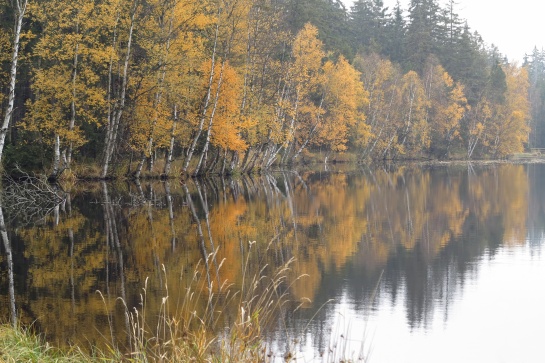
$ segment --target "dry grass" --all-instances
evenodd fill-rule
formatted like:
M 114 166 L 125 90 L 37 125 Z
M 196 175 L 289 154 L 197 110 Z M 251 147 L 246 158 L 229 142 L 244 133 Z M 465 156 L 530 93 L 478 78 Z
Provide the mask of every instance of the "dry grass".
M 225 281 L 220 284 L 216 277 L 200 273 L 199 271 L 209 271 L 208 267 L 217 256 L 212 254 L 196 268 L 194 273 L 189 278 L 190 282 L 181 301 L 170 301 L 167 281 L 164 286 L 165 296 L 161 297 L 160 319 L 148 319 L 146 315 L 146 306 L 148 298 L 148 281 L 142 289 L 140 308 L 129 308 L 124 301 L 126 319 L 129 323 L 130 358 L 138 362 L 156 361 L 161 362 L 268 362 L 268 351 L 263 342 L 263 330 L 279 318 L 284 307 L 289 302 L 288 293 L 288 277 L 292 261 L 278 268 L 269 277 L 265 272 L 270 270 L 269 266 L 264 266 L 255 273 L 250 272 L 249 257 L 245 263 L 244 278 L 240 288 L 236 289 Z M 237 306 L 235 319 L 224 319 L 223 306 Z M 149 326 L 149 320 L 154 321 L 154 326 Z M 166 282 L 167 272 L 163 270 Z M 225 324 L 230 320 L 232 324 Z
M 148 296 L 148 279 L 142 289 L 139 307 L 130 307 L 121 299 L 117 299 L 124 307 L 129 345 L 122 350 L 113 341 L 114 333 L 106 351 L 96 351 L 91 354 L 86 353 L 77 347 L 64 351 L 53 349 L 39 337 L 26 330 L 4 326 L 0 327 L 0 362 L 121 362 L 219 362 L 273 362 L 275 355 L 265 343 L 264 334 L 267 327 L 287 324 L 282 321 L 288 303 L 293 306 L 288 295 L 291 283 L 288 278 L 291 273 L 290 266 L 293 260 L 277 268 L 265 265 L 254 271 L 248 254 L 244 265 L 243 282 L 236 288 L 226 282 L 219 284 L 216 274 L 211 273 L 209 267 L 216 264 L 216 254 L 211 254 L 206 261 L 201 262 L 190 276 L 179 276 L 185 281 L 190 281 L 180 301 L 171 301 L 168 291 L 167 275 L 163 266 L 165 296 Z M 147 309 L 148 299 L 160 298 L 160 312 L 158 318 L 149 316 Z M 350 362 L 339 354 L 330 354 L 323 360 L 329 362 Z M 293 351 L 280 354 L 281 359 L 287 362 L 294 361 L 297 354 Z M 97 292 L 102 298 L 107 311 L 113 311 L 103 295 Z M 237 311 L 229 313 L 222 309 L 235 305 Z M 221 269 L 222 261 L 215 271 Z M 340 343 L 338 348 L 343 349 Z

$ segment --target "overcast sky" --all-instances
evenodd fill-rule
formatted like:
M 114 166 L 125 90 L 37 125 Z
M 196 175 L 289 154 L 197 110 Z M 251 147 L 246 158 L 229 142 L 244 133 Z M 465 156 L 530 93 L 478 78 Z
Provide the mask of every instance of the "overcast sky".
M 531 53 L 535 45 L 540 49 L 545 45 L 545 2 L 533 0 L 519 0 L 515 1 L 495 0 L 458 0 L 458 13 L 462 18 L 467 19 L 472 30 L 476 30 L 480 33 L 487 44 L 495 44 L 503 54 L 508 56 L 509 60 L 522 61 L 525 53 Z M 383 0 L 390 10 L 394 7 L 396 0 Z M 400 0 L 403 9 L 407 9 L 408 0 Z M 354 0 L 342 0 L 349 8 Z M 439 0 L 440 4 L 444 4 L 446 0 Z

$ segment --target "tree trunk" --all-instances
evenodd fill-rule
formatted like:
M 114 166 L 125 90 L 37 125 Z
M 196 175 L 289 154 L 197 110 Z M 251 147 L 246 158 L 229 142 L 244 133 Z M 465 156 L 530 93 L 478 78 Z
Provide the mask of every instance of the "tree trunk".
M 132 44 L 133 34 L 135 23 L 135 17 L 137 9 L 138 0 L 135 0 L 131 10 L 129 31 L 124 62 L 121 91 L 120 97 L 112 115 L 106 136 L 105 148 L 105 152 L 101 176 L 104 180 L 107 177 L 110 164 L 117 140 L 117 134 L 123 111 L 125 106 L 127 85 L 128 81 L 128 71 Z M 116 32 L 114 33 L 114 47 L 115 45 Z M 111 76 L 112 64 L 110 64 L 110 78 Z
M 194 173 L 195 176 L 199 173 L 204 157 L 207 153 L 209 147 L 212 129 L 214 119 L 220 95 L 220 92 L 223 78 L 223 74 L 225 63 L 226 62 L 222 62 L 215 96 L 214 103 L 209 120 L 208 127 L 206 135 L 206 139 L 202 154 Z
M 144 164 L 146 159 L 145 155 L 143 155 L 140 159 L 138 163 L 134 173 L 133 172 L 133 176 L 135 179 L 139 179 L 140 178 L 143 167 Z
M 72 84 L 72 91 L 71 112 L 71 116 L 69 124 L 69 129 L 70 133 L 74 129 L 75 125 L 76 113 L 76 95 L 77 97 L 76 88 L 77 75 L 79 44 L 76 44 L 75 52 L 74 57 L 73 63 Z M 71 164 L 73 148 L 73 143 L 74 142 L 70 141 L 66 153 L 66 167 L 70 168 Z M 79 24 L 77 27 L 76 33 L 79 33 Z
M 14 36 L 13 43 L 12 58 L 10 74 L 9 89 L 8 102 L 1 129 L 0 130 L 0 162 L 1 164 L 5 142 L 11 120 L 14 107 L 15 97 L 15 91 L 17 71 L 18 57 L 23 19 L 27 8 L 28 0 L 14 0 L 15 13 Z
M 61 156 L 60 147 L 60 138 L 58 134 L 55 135 L 54 155 L 53 160 L 52 169 L 51 173 L 48 178 L 49 180 L 53 181 L 57 180 L 59 176 L 62 171 L 60 165 Z
M 11 246 L 8 235 L 4 219 L 2 205 L 0 205 L 0 234 L 3 242 L 6 255 L 7 270 L 9 283 L 8 287 L 9 293 L 10 315 L 10 319 L 13 327 L 18 327 L 16 304 L 15 300 L 14 277 L 13 258 Z
M 168 177 L 170 173 L 172 163 L 173 159 L 173 153 L 175 141 L 175 133 L 177 125 L 178 119 L 177 107 L 175 104 L 174 109 L 174 114 L 171 131 L 169 148 L 167 152 L 167 155 L 165 165 L 163 172 L 163 177 Z
M 191 145 L 188 151 L 184 165 L 182 169 L 182 174 L 186 174 L 197 144 L 203 129 L 206 116 L 210 102 L 211 95 L 214 76 L 214 70 L 216 61 L 219 32 L 219 21 L 216 25 L 214 43 L 212 54 L 211 63 L 210 74 L 207 87 L 207 92 L 204 101 L 202 111 L 198 128 Z M 218 10 L 218 20 L 222 11 L 220 7 Z

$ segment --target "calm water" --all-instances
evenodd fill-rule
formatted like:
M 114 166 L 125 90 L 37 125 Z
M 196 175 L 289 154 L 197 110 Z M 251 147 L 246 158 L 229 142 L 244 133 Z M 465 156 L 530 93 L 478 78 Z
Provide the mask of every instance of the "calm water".
M 271 270 L 294 257 L 292 276 L 309 275 L 285 287 L 292 301 L 308 301 L 295 313 L 286 308 L 268 334 L 268 344 L 280 362 L 285 351 L 296 349 L 298 361 L 319 361 L 329 354 L 368 358 L 372 362 L 534 362 L 545 356 L 542 340 L 545 335 L 545 261 L 542 250 L 545 228 L 545 165 L 505 165 L 495 166 L 412 168 L 373 171 L 289 173 L 235 180 L 215 179 L 184 184 L 178 182 L 143 184 L 82 184 L 72 187 L 67 201 L 43 214 L 29 215 L 30 208 L 3 205 L 8 241 L 1 244 L 0 319 L 7 321 L 15 314 L 22 323 L 33 323 L 54 345 L 125 343 L 127 326 L 120 297 L 131 307 L 139 307 L 140 295 L 148 278 L 146 308 L 149 316 L 156 316 L 161 308 L 161 298 L 168 294 L 170 301 L 180 301 L 194 270 L 201 270 L 203 284 L 214 290 L 214 282 L 227 280 L 239 287 L 243 280 L 245 265 L 256 269 L 267 264 Z M 225 321 L 235 314 L 234 307 L 222 306 Z M 206 266 L 198 262 L 214 251 L 218 251 Z

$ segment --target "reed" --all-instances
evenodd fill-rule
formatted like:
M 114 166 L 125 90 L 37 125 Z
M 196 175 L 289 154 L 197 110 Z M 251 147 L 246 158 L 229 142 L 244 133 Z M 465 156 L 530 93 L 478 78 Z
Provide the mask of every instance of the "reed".
M 236 289 L 229 281 L 219 281 L 219 271 L 224 261 L 216 262 L 217 253 L 212 253 L 196 267 L 190 276 L 184 277 L 182 272 L 180 279 L 186 282 L 187 287 L 179 301 L 171 301 L 166 271 L 163 265 L 164 296 L 150 296 L 147 279 L 142 289 L 138 307 L 129 307 L 123 299 L 117 299 L 123 304 L 128 330 L 128 353 L 124 354 L 125 359 L 137 362 L 262 362 L 270 361 L 271 355 L 263 339 L 264 330 L 283 316 L 282 311 L 290 300 L 288 294 L 292 260 L 277 268 L 266 265 L 255 268 L 250 262 L 249 253 L 245 262 L 242 283 Z M 160 299 L 159 317 L 148 317 L 147 305 L 152 298 Z M 119 349 L 112 340 L 111 350 L 119 353 Z M 230 312 L 227 318 L 227 307 L 234 307 Z
M 180 275 L 180 279 L 187 282 L 184 294 L 176 301 L 171 300 L 166 270 L 163 265 L 164 296 L 153 296 L 149 292 L 149 280 L 144 281 L 138 307 L 130 307 L 121 297 L 115 301 L 124 307 L 128 346 L 120 347 L 115 342 L 113 329 L 106 349 L 102 351 L 94 348 L 91 354 L 76 346 L 62 351 L 52 347 L 29 329 L 5 325 L 0 327 L 0 362 L 89 362 L 147 362 L 211 362 L 240 363 L 251 362 L 296 361 L 296 344 L 287 352 L 272 352 L 266 342 L 264 333 L 269 326 L 286 326 L 286 322 L 282 321 L 286 308 L 297 310 L 303 304 L 294 303 L 289 297 L 290 284 L 296 282 L 290 279 L 292 259 L 276 269 L 268 265 L 252 265 L 248 254 L 243 266 L 243 280 L 236 288 L 228 282 L 219 280 L 218 273 L 224 261 L 217 263 L 216 254 L 212 253 L 193 270 L 190 276 Z M 333 346 L 341 349 L 335 354 L 327 354 L 322 361 L 327 362 L 347 362 L 356 360 L 346 359 L 342 342 L 336 342 Z M 152 316 L 148 309 L 149 299 L 160 299 L 159 316 Z M 108 300 L 98 291 L 107 311 L 111 311 Z M 227 306 L 236 306 L 228 312 Z

